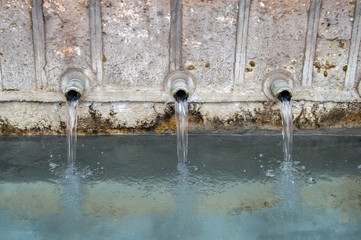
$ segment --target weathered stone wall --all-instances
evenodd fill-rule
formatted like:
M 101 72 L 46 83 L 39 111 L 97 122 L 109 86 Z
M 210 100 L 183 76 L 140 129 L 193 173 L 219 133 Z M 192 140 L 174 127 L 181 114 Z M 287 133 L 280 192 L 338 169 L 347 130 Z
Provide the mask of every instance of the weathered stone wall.
M 223 132 L 243 132 L 253 129 L 279 129 L 281 125 L 278 102 L 269 96 L 266 81 L 272 72 L 282 70 L 290 76 L 293 88 L 293 106 L 294 128 L 303 129 L 361 128 L 361 100 L 360 96 L 361 64 L 361 0 L 278 0 L 272 1 L 250 0 L 182 0 L 146 0 L 142 1 L 88 0 L 75 1 L 65 0 L 0 0 L 0 134 L 61 134 L 65 133 L 66 111 L 65 100 L 61 87 L 62 75 L 69 69 L 80 69 L 89 77 L 89 85 L 79 105 L 78 131 L 85 134 L 108 133 L 175 133 L 173 100 L 163 85 L 167 75 L 177 69 L 185 70 L 195 77 L 196 89 L 190 100 L 190 131 L 196 133 Z

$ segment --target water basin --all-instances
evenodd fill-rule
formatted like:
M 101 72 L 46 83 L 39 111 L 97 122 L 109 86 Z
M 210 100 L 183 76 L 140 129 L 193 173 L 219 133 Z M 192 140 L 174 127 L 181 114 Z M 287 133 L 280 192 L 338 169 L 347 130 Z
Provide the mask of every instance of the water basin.
M 67 147 L 65 137 L 46 136 L 32 137 L 0 137 L 0 239 L 186 239 L 359 239 L 361 233 L 361 136 L 294 135 L 292 165 L 286 173 L 281 167 L 283 159 L 282 135 L 189 135 L 188 161 L 185 166 L 177 161 L 176 136 L 167 136 L 134 135 L 130 136 L 78 136 L 77 158 L 74 164 L 67 164 Z

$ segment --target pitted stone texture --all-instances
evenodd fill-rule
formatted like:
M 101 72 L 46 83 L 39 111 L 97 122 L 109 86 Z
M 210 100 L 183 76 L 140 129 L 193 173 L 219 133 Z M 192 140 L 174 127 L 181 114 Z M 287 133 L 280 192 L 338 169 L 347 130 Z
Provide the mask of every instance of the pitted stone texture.
M 0 129 L 2 135 L 15 134 L 28 134 L 37 133 L 42 134 L 57 133 L 61 133 L 61 117 L 66 115 L 66 111 L 62 110 L 62 104 L 38 103 L 28 103 L 11 102 L 7 103 L 0 103 L 0 110 L 1 114 L 0 121 Z M 65 116 L 64 119 L 65 122 Z
M 78 133 L 83 134 L 106 133 L 141 133 L 154 131 L 154 128 L 160 118 L 170 118 L 169 108 L 168 104 L 142 103 L 79 103 L 78 110 Z M 0 112 L 2 113 L 0 117 L 0 135 L 35 134 L 54 134 L 65 133 L 66 127 L 67 109 L 64 103 L 59 104 L 57 103 L 52 104 L 48 103 L 19 103 L 13 102 L 11 103 L 0 103 Z
M 101 1 L 103 53 L 101 57 L 104 64 L 102 86 L 93 89 L 91 65 L 89 18 L 89 0 L 44 0 L 42 8 L 44 13 L 46 54 L 46 72 L 49 88 L 36 91 L 34 68 L 33 43 L 31 17 L 31 1 L 19 0 L 2 0 L 0 11 L 0 45 L 1 73 L 0 134 L 32 134 L 65 133 L 66 111 L 63 96 L 60 92 L 60 77 L 69 68 L 82 68 L 90 78 L 90 87 L 79 108 L 79 132 L 84 134 L 101 133 L 174 133 L 175 126 L 173 100 L 162 89 L 163 82 L 169 71 L 170 31 L 170 2 L 165 0 L 124 1 L 106 0 Z M 244 81 L 242 88 L 233 88 L 239 0 L 223 1 L 219 0 L 205 1 L 183 0 L 183 50 L 182 54 L 183 68 L 196 76 L 196 90 L 190 99 L 190 132 L 237 131 L 241 128 L 279 129 L 281 125 L 278 105 L 265 97 L 262 90 L 262 84 L 270 72 L 277 69 L 286 70 L 293 76 L 294 96 L 293 109 L 296 129 L 310 128 L 361 127 L 361 99 L 354 89 L 347 91 L 343 87 L 348 69 L 349 50 L 356 0 L 322 0 L 315 59 L 313 63 L 313 85 L 307 88 L 301 85 L 310 1 L 305 0 L 272 1 L 252 0 L 250 9 Z M 359 49 L 358 68 L 356 72 L 355 87 L 361 79 L 361 49 Z
M 234 0 L 230 1 L 201 1 L 190 0 L 184 1 L 183 12 L 183 64 L 186 70 L 190 71 L 195 76 L 197 83 L 197 88 L 208 90 L 226 91 L 231 89 L 233 85 L 233 72 L 235 57 L 236 37 L 238 6 L 238 1 Z
M 98 103 L 84 103 L 79 106 L 79 119 L 78 123 L 79 125 L 78 129 L 80 133 L 90 134 L 97 133 L 120 133 L 135 130 L 135 132 L 141 132 L 146 131 L 147 128 L 152 128 L 156 123 L 157 118 L 164 115 L 167 107 L 167 104 L 143 103 L 108 103 L 104 104 Z
M 222 103 L 218 104 L 206 104 L 196 107 L 196 111 L 193 108 L 193 113 L 197 112 L 202 120 L 202 127 L 204 132 L 239 132 L 240 129 L 281 129 L 282 125 L 280 111 L 278 103 Z M 361 105 L 358 103 L 330 103 L 308 102 L 301 101 L 292 103 L 292 112 L 294 125 L 294 129 L 323 129 L 359 127 L 361 123 Z
M 270 72 L 277 69 L 283 69 L 288 71 L 294 75 L 294 86 L 300 86 L 301 76 L 303 64 L 309 7 L 309 1 L 304 0 L 300 1 L 296 0 L 286 1 L 265 1 L 255 0 L 251 2 L 251 10 L 249 22 L 249 29 L 247 45 L 247 55 L 244 88 L 256 92 L 262 92 L 262 83 Z
M 355 5 L 355 0 L 339 0 L 337 1 L 322 1 L 320 13 L 320 18 L 318 28 L 318 38 L 326 39 L 331 41 L 336 39 L 341 40 L 347 40 L 351 39 L 352 23 L 354 15 Z
M 312 86 L 316 89 L 318 88 L 320 91 L 333 90 L 342 90 L 344 86 L 345 77 L 346 77 L 348 58 L 348 50 L 350 42 L 349 40 L 335 40 L 331 41 L 323 39 L 319 39 L 317 43 L 316 57 L 313 64 L 313 82 Z
M 139 133 L 176 133 L 176 123 L 174 119 L 174 105 L 159 103 L 80 103 L 78 110 L 78 134 L 91 134 L 106 133 L 110 134 Z M 246 129 L 280 130 L 282 126 L 279 104 L 275 102 L 264 102 L 252 103 L 243 102 L 239 103 L 225 103 L 191 104 L 189 108 L 189 133 L 240 133 Z M 64 134 L 66 129 L 66 104 L 32 103 L 0 103 L 0 135 L 33 134 Z M 295 129 L 320 129 L 361 127 L 361 103 L 333 103 L 305 102 L 301 101 L 293 103 L 292 109 Z
M 138 86 L 161 87 L 164 79 L 168 72 L 169 52 L 170 7 L 170 1 L 164 0 L 132 1 L 133 0 L 117 1 L 103 0 L 101 3 L 102 10 L 104 51 L 104 70 L 106 87 L 111 87 L 112 89 L 134 87 Z
M 68 68 L 74 68 L 91 69 L 90 50 L 90 41 L 89 18 L 88 8 L 89 0 L 83 0 L 77 1 L 69 0 L 45 0 L 43 6 L 45 27 L 46 57 L 47 63 L 45 68 L 50 90 L 59 90 L 60 86 L 60 77 Z
M 355 1 L 337 1 L 336 3 L 333 1 L 323 1 L 321 6 L 320 17 L 318 28 L 318 36 L 313 69 L 313 87 L 321 89 L 324 91 L 331 90 L 341 90 L 344 85 L 346 75 L 350 44 L 354 10 L 355 10 Z
M 36 88 L 34 62 L 32 32 L 32 25 L 30 12 L 31 8 L 29 1 L 19 0 L 2 0 L 0 10 L 0 72 L 1 70 L 0 79 L 2 81 L 1 85 L 4 90 L 28 90 Z
M 293 104 L 294 120 L 294 128 L 299 129 L 309 129 L 346 128 L 359 127 L 361 122 L 361 104 L 357 103 L 336 103 L 330 102 L 326 103 L 312 102 L 305 102 L 301 101 Z

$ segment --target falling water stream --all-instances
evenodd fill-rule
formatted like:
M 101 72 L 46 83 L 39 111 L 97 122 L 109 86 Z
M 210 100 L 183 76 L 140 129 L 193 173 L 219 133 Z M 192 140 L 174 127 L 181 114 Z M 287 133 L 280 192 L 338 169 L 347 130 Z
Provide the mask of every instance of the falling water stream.
M 81 211 L 82 191 L 81 182 L 79 177 L 79 173 L 75 165 L 76 156 L 77 138 L 77 118 L 78 100 L 73 100 L 71 101 L 67 101 L 67 144 L 68 148 L 67 157 L 67 166 L 64 173 L 64 178 L 62 182 L 64 189 L 63 197 L 64 203 L 64 209 L 68 212 L 73 215 L 73 220 L 78 220 L 78 216 L 80 215 Z
M 76 158 L 76 151 L 77 137 L 76 133 L 77 127 L 77 116 L 78 100 L 73 100 L 75 101 L 67 101 L 67 114 L 68 112 L 67 119 L 67 139 L 68 151 L 67 158 L 68 164 L 74 163 Z
M 187 165 L 188 141 L 188 103 L 186 99 L 178 100 L 175 101 L 175 114 L 177 129 L 177 149 L 178 163 L 177 168 L 178 172 L 175 202 L 176 200 L 176 209 L 174 219 L 173 219 L 171 239 L 192 239 L 198 234 L 196 217 L 197 209 L 194 203 L 196 202 L 195 186 L 190 184 L 191 174 Z
M 288 163 L 292 161 L 291 154 L 292 156 L 292 143 L 293 139 L 292 132 L 292 114 L 291 103 L 290 101 L 282 100 L 284 101 L 280 101 L 280 105 L 282 121 L 283 131 L 282 129 L 283 142 L 284 162 L 284 163 Z
M 175 114 L 177 129 L 177 150 L 178 162 L 181 163 L 186 163 L 187 159 L 188 145 L 188 103 L 186 99 L 184 100 L 176 100 L 175 103 Z
M 293 143 L 292 126 L 293 121 L 292 118 L 292 104 L 290 100 L 280 98 L 280 106 L 282 121 L 283 131 L 282 129 L 283 143 L 283 160 L 281 164 L 281 171 L 279 181 L 279 196 L 283 203 L 283 209 L 287 212 L 292 212 L 296 208 L 299 203 L 300 199 L 297 184 L 298 180 L 298 176 L 297 169 L 295 164 L 292 160 L 292 141 Z

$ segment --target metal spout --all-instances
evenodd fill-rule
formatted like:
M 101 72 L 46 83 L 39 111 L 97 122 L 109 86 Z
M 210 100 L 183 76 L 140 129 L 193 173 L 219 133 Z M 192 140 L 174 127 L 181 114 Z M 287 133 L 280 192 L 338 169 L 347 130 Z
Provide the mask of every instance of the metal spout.
M 293 84 L 293 77 L 292 79 L 293 74 L 289 72 L 282 69 L 278 69 L 273 71 L 268 74 L 263 82 L 263 91 L 267 98 L 274 100 L 275 98 L 282 102 L 283 101 L 290 101 L 293 96 L 293 90 L 292 92 Z
M 191 95 L 194 91 L 195 87 L 194 83 L 193 78 L 190 74 L 184 71 L 175 71 L 170 74 L 167 78 L 165 82 L 164 87 L 176 101 L 183 101 L 188 100 Z
M 291 88 L 288 83 L 288 82 L 284 80 L 278 79 L 273 82 L 271 86 L 271 91 L 275 98 L 276 97 L 279 101 L 283 102 L 284 101 L 290 101 L 292 97 L 292 92 Z
M 63 78 L 63 92 L 68 102 L 76 101 L 80 99 L 81 96 L 83 96 L 86 87 L 87 77 L 82 71 L 78 70 L 71 70 L 64 74 L 62 78 Z
M 178 79 L 174 81 L 172 85 L 172 95 L 175 99 L 177 101 L 182 101 L 187 100 L 189 96 L 189 92 L 188 88 L 187 83 L 184 79 Z
M 65 92 L 65 96 L 68 102 L 69 101 L 75 101 L 80 99 L 84 92 L 84 84 L 81 80 L 77 79 L 71 79 L 68 84 Z

